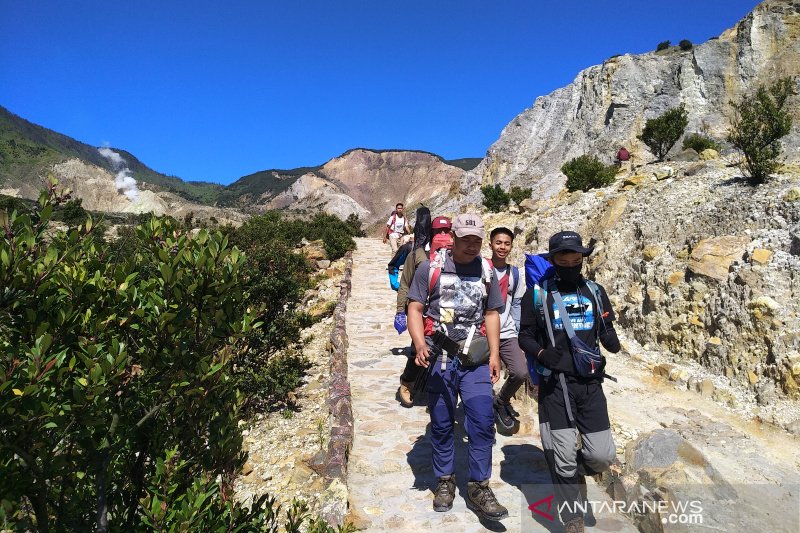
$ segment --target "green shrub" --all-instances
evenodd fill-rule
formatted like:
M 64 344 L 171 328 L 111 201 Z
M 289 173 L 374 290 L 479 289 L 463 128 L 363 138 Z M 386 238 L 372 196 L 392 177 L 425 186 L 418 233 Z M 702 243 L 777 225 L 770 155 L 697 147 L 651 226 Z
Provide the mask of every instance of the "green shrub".
M 657 45 L 656 52 L 662 51 L 668 49 L 672 43 L 668 40 L 666 40 L 661 42 Z
M 699 153 L 707 149 L 712 149 L 718 151 L 720 150 L 720 146 L 714 139 L 698 133 L 692 133 L 684 138 L 682 146 L 683 150 L 692 149 Z
M 358 215 L 352 212 L 345 221 L 348 226 L 350 230 L 350 234 L 354 237 L 366 237 L 366 232 L 362 228 L 363 223 Z
M 732 103 L 735 110 L 735 114 L 728 137 L 729 142 L 743 152 L 742 170 L 750 177 L 752 183 L 757 184 L 764 183 L 780 164 L 781 145 L 779 140 L 791 131 L 792 117 L 786 106 L 788 98 L 795 94 L 796 78 L 786 77 L 777 81 L 770 86 L 759 86 L 755 95 L 744 97 L 737 103 Z
M 131 255 L 110 263 L 106 246 L 94 237 L 91 219 L 82 227 L 46 237 L 54 206 L 54 186 L 42 197 L 34 215 L 11 216 L 0 242 L 0 368 L 0 490 L 3 496 L 2 519 L 14 529 L 135 531 L 149 528 L 157 513 L 160 530 L 175 529 L 191 515 L 193 530 L 205 530 L 222 519 L 226 526 L 255 519 L 253 528 L 258 531 L 262 517 L 258 508 L 251 514 L 220 494 L 230 491 L 232 479 L 245 459 L 237 419 L 242 400 L 231 377 L 235 349 L 229 343 L 252 329 L 254 316 L 247 312 L 239 276 L 245 258 L 220 235 L 203 231 L 190 240 L 169 220 L 153 219 L 136 229 L 141 246 Z M 169 492 L 158 486 L 159 476 L 169 475 Z M 164 458 L 165 450 L 173 450 L 173 458 Z M 166 504 L 180 501 L 179 510 Z
M 499 212 L 508 207 L 510 199 L 510 196 L 497 184 L 493 186 L 491 185 L 482 186 L 481 191 L 483 195 L 483 205 L 491 212 Z
M 532 190 L 531 188 L 522 188 L 517 186 L 513 186 L 509 192 L 509 198 L 513 201 L 518 205 L 523 201 L 531 198 Z
M 578 190 L 587 191 L 593 188 L 597 188 L 607 186 L 613 182 L 617 171 L 616 167 L 612 165 L 606 166 L 595 156 L 590 155 L 583 155 L 569 161 L 562 166 L 561 170 L 567 177 L 566 187 L 571 192 Z
M 61 221 L 71 227 L 76 227 L 85 222 L 89 216 L 88 212 L 82 207 L 82 199 L 81 198 L 70 200 L 63 204 L 56 205 L 53 212 L 53 220 Z
M 693 46 L 692 42 L 686 39 L 684 39 L 679 42 L 679 46 L 682 51 L 686 51 L 690 50 L 694 47 Z
M 663 161 L 666 155 L 672 147 L 682 135 L 688 123 L 688 114 L 683 103 L 677 107 L 670 109 L 658 117 L 647 121 L 642 133 L 638 138 L 646 144 L 659 161 Z

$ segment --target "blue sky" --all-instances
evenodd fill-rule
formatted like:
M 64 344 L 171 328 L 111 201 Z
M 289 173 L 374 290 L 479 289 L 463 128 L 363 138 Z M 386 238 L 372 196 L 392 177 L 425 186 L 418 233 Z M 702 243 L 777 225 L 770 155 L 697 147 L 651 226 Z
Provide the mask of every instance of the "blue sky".
M 493 2 L 468 0 L 389 1 L 385 0 L 235 0 L 223 1 L 119 0 L 0 0 L 0 105 L 29 120 L 94 145 L 107 144 L 130 151 L 155 170 L 187 179 L 227 183 L 257 170 L 317 165 L 354 147 L 420 149 L 449 158 L 482 157 L 506 124 L 540 96 L 569 83 L 580 70 L 616 54 L 648 52 L 664 40 L 700 43 L 734 25 L 758 4 L 755 0 L 583 1 L 501 0 Z

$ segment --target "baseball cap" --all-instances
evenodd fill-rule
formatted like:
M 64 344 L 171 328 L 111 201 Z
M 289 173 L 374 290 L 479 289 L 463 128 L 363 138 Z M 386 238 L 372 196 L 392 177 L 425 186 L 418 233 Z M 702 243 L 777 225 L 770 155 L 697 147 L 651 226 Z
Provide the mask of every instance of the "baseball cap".
M 452 226 L 451 220 L 447 217 L 441 216 L 433 219 L 432 224 L 432 229 L 437 230 L 435 229 L 440 229 L 445 228 L 450 229 Z
M 461 238 L 470 235 L 480 237 L 481 239 L 485 238 L 485 231 L 484 224 L 480 216 L 467 213 L 469 214 L 461 214 L 456 217 L 452 227 L 452 229 L 456 236 Z
M 593 251 L 593 247 L 585 248 L 582 244 L 582 238 L 578 233 L 571 231 L 563 231 L 557 233 L 550 237 L 547 256 L 549 258 L 555 254 L 562 251 L 571 251 L 580 253 L 585 256 L 590 255 Z

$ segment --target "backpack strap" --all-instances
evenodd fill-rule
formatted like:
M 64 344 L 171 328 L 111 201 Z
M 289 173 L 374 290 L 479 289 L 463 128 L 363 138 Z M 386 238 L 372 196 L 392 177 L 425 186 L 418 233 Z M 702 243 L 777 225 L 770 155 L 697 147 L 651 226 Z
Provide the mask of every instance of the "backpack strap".
M 589 290 L 589 292 L 595 306 L 596 312 L 596 321 L 602 323 L 603 327 L 606 328 L 604 319 L 606 315 L 603 308 L 599 285 L 593 281 L 584 279 L 586 285 Z M 596 328 L 596 333 L 599 338 L 600 323 Z
M 510 274 L 511 273 L 515 274 L 514 275 L 513 280 L 512 299 L 512 301 L 515 294 L 516 294 L 519 283 L 519 276 L 520 278 L 519 269 L 515 266 L 511 266 Z
M 543 312 L 547 331 L 552 347 L 555 347 L 554 333 L 549 311 L 546 307 L 547 293 L 547 284 L 550 280 L 545 280 L 542 288 L 538 284 L 534 286 L 534 308 Z

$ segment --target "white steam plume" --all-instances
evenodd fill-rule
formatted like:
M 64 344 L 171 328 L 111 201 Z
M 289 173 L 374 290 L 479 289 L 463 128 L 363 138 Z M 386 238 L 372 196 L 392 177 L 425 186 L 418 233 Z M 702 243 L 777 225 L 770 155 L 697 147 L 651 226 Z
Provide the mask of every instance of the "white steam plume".
M 139 192 L 136 181 L 132 176 L 131 172 L 127 167 L 127 162 L 119 153 L 115 152 L 108 147 L 98 148 L 99 153 L 111 162 L 113 168 L 118 171 L 115 178 L 115 186 L 120 191 L 132 202 L 136 202 L 139 197 Z

